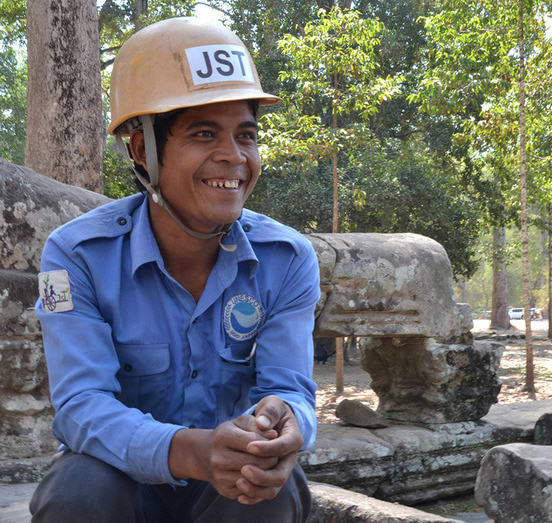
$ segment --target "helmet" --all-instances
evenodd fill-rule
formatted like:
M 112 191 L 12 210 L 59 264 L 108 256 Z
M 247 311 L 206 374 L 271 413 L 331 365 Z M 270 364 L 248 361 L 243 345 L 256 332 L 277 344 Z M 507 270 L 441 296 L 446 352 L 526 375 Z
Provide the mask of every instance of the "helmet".
M 112 122 L 107 131 L 113 135 L 129 135 L 131 128 L 121 125 L 136 117 L 149 114 L 165 113 L 180 108 L 230 101 L 257 99 L 261 105 L 278 103 L 280 98 L 263 92 L 255 67 L 247 49 L 238 37 L 220 23 L 191 17 L 181 17 L 164 20 L 146 27 L 135 34 L 122 46 L 115 60 L 111 80 L 111 110 Z

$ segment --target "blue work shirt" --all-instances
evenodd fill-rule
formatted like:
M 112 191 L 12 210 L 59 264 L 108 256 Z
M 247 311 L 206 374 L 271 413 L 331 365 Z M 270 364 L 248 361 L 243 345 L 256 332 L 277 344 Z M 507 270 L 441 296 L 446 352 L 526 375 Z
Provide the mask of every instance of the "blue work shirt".
M 168 457 L 171 439 L 180 428 L 213 428 L 222 422 L 251 411 L 260 399 L 275 393 L 293 409 L 305 442 L 303 449 L 312 445 L 316 434 L 315 399 L 316 386 L 312 380 L 314 308 L 320 296 L 318 263 L 310 242 L 294 230 L 264 216 L 245 210 L 223 242 L 238 245 L 234 253 L 221 249 L 198 303 L 167 271 L 150 225 L 147 197 L 139 193 L 96 209 L 59 228 L 49 236 L 43 251 L 36 310 L 41 322 L 54 411 L 53 435 L 72 451 L 88 454 L 122 470 L 139 482 L 180 484 L 169 472 Z

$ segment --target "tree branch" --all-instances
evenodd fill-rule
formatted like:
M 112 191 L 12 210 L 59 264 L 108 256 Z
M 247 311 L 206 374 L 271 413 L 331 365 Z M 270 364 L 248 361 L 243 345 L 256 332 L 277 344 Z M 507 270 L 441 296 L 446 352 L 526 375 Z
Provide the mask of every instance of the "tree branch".
M 114 58 L 109 60 L 104 62 L 105 61 L 100 61 L 101 66 L 101 70 L 103 70 L 107 68 L 110 65 L 114 63 L 115 59 Z
M 118 50 L 123 46 L 119 45 L 118 46 L 114 46 L 109 48 L 104 49 L 100 49 L 100 55 L 104 53 L 107 53 L 112 52 Z

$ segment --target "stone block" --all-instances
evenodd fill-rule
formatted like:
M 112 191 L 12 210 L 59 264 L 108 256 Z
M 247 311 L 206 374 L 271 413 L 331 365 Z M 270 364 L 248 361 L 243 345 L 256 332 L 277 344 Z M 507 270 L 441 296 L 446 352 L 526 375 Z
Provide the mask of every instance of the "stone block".
M 320 523 L 324 522 L 339 523 L 367 523 L 372 522 L 376 523 L 389 522 L 415 523 L 422 522 L 452 522 L 457 520 L 445 518 L 413 508 L 392 503 L 369 497 L 359 493 L 350 491 L 331 485 L 320 483 L 310 482 L 309 486 L 313 500 L 312 509 L 306 523 Z
M 345 423 L 359 427 L 374 429 L 381 428 L 389 426 L 389 422 L 384 418 L 378 414 L 369 407 L 358 400 L 353 400 L 343 399 L 337 406 L 335 415 Z
M 468 305 L 456 303 L 452 285 L 453 281 L 450 262 L 444 248 L 432 239 L 414 234 L 382 234 L 356 233 L 352 234 L 315 234 L 307 235 L 318 255 L 322 278 L 323 306 L 319 307 L 315 331 L 316 337 L 363 336 L 386 337 L 426 337 L 445 342 L 469 341 L 472 325 L 471 310 Z
M 500 360 L 504 349 L 503 345 L 493 342 L 477 342 L 473 344 L 443 344 L 431 339 L 413 338 L 371 338 L 362 340 L 362 366 L 372 377 L 371 387 L 379 397 L 378 412 L 387 418 L 400 421 L 426 423 L 443 423 L 478 420 L 487 414 L 492 404 L 496 403 L 501 384 L 498 375 Z
M 475 494 L 477 502 L 482 506 L 489 517 L 500 522 L 530 522 L 541 523 L 552 522 L 552 447 L 515 443 L 495 447 L 488 451 L 482 461 L 475 487 Z
M 11 336 L 19 336 L 40 335 L 40 326 L 34 310 L 34 304 L 38 296 L 38 282 L 36 273 L 28 273 L 11 270 L 0 270 L 0 332 L 4 337 Z
M 534 443 L 537 445 L 552 445 L 552 413 L 545 413 L 538 419 L 535 425 L 535 434 Z
M 107 197 L 81 188 L 61 183 L 41 175 L 30 169 L 12 164 L 0 158 L 0 242 L 0 269 L 10 269 L 38 273 L 41 253 L 44 243 L 51 231 L 72 219 L 98 206 L 111 201 Z
M 299 462 L 312 481 L 321 481 L 348 488 L 355 487 L 367 495 L 373 495 L 381 481 L 390 474 L 392 469 L 393 451 L 392 446 L 366 429 L 335 425 L 319 424 L 317 439 L 314 448 L 299 454 Z

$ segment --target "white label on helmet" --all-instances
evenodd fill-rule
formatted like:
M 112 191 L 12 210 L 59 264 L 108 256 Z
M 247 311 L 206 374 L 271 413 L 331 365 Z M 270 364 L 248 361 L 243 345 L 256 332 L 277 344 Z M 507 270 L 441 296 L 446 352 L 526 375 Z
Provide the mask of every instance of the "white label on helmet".
M 194 85 L 216 82 L 235 81 L 240 81 L 255 82 L 250 62 L 249 56 L 243 47 L 235 45 L 207 45 L 186 49 L 186 53 L 191 72 Z

